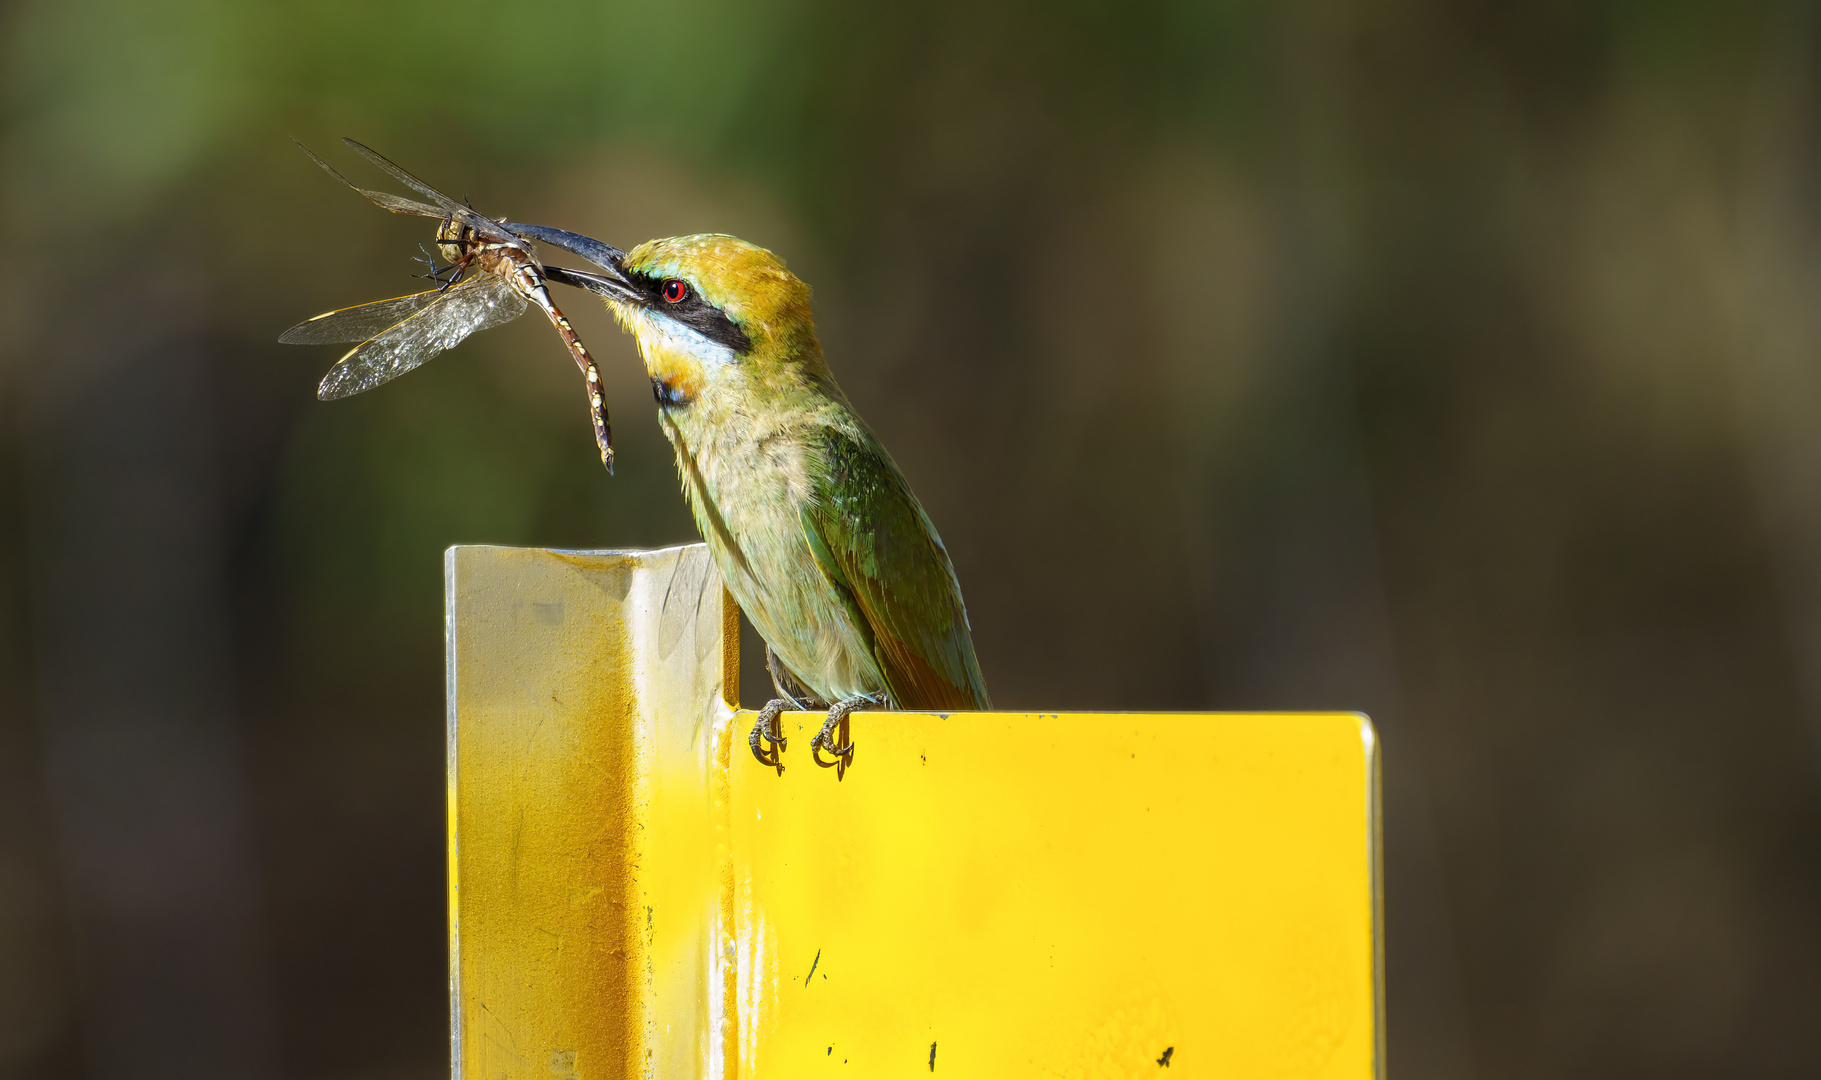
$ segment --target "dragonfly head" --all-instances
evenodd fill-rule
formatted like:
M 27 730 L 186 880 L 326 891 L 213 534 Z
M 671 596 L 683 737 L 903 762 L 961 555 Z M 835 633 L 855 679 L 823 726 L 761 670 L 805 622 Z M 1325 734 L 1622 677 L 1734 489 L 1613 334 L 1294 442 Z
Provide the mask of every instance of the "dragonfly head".
M 443 219 L 439 225 L 436 236 L 436 245 L 443 259 L 452 265 L 464 264 L 473 253 L 473 247 L 477 237 L 473 228 L 449 216 Z

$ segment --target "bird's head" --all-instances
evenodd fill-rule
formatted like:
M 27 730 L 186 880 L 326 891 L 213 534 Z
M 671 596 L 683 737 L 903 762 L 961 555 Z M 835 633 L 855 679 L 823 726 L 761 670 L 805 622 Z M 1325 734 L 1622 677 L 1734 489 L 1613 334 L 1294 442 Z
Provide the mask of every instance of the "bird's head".
M 704 234 L 653 240 L 624 252 L 577 235 L 547 228 L 512 224 L 514 232 L 572 250 L 607 272 L 597 275 L 551 270 L 551 279 L 582 286 L 602 295 L 622 326 L 635 336 L 660 406 L 685 408 L 703 393 L 719 390 L 742 392 L 830 382 L 815 333 L 809 290 L 773 252 L 728 235 Z

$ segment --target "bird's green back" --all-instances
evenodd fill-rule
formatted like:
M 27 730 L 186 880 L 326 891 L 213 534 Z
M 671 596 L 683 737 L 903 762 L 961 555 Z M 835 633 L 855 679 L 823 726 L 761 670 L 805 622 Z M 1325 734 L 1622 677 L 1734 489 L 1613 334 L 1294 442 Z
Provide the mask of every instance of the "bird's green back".
M 895 706 L 906 709 L 986 710 L 992 708 L 978 667 L 959 587 L 947 553 L 930 521 L 885 451 L 867 432 L 826 429 L 813 451 L 822 455 L 814 497 L 799 509 L 804 532 L 821 570 L 842 593 L 857 626 L 865 632 Z

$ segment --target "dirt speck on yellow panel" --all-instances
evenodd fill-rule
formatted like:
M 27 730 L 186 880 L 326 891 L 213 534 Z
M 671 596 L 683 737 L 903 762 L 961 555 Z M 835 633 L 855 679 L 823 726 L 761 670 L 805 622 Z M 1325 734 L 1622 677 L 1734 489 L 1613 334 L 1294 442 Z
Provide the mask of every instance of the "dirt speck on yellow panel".
M 1195 1055 L 1183 1056 L 1177 1045 L 1184 1033 L 1179 1023 L 1171 1019 L 1168 1007 L 1160 995 L 1136 991 L 1125 994 L 1099 1021 L 1083 1031 L 1073 1045 L 1062 1046 L 1044 1069 L 1068 1080 L 1119 1080 L 1157 1076 L 1159 1068 L 1169 1067 L 1174 1078 Z M 1166 1050 L 1170 1051 L 1168 1063 L 1160 1062 Z

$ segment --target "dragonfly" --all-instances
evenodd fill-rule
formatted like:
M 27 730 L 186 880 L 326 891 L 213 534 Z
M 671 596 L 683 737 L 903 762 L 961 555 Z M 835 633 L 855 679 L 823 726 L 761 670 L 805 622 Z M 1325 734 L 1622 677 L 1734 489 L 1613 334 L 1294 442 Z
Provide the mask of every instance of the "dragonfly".
M 439 219 L 434 245 L 449 265 L 439 268 L 432 257 L 429 276 L 437 286 L 423 292 L 333 310 L 311 318 L 283 332 L 278 341 L 290 344 L 357 343 L 325 374 L 316 393 L 320 400 L 340 399 L 372 389 L 415 368 L 474 333 L 512 321 L 533 304 L 547 316 L 585 377 L 595 437 L 603 464 L 611 476 L 615 462 L 610 423 L 596 363 L 550 296 L 548 281 L 598 290 L 597 275 L 542 265 L 526 239 L 501 222 L 452 199 L 358 141 L 344 137 L 346 145 L 429 202 L 356 186 L 308 148 L 298 144 L 311 159 L 338 181 L 389 212 Z

